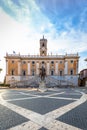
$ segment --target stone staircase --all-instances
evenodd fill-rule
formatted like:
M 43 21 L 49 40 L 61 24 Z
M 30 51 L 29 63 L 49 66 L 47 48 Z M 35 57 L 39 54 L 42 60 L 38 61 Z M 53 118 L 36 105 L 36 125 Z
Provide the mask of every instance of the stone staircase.
M 39 82 L 40 84 L 41 80 L 39 76 L 33 76 L 31 77 L 27 80 L 23 80 L 16 82 L 16 81 L 11 83 L 10 86 L 11 87 L 25 88 L 31 87 L 32 89 L 32 87 L 36 88 L 39 87 Z M 60 79 L 62 80 L 56 79 L 55 78 L 51 76 L 48 76 L 44 79 L 46 80 L 44 81 L 46 85 L 46 87 L 66 87 L 73 86 L 72 82 L 71 82 L 67 80 L 66 80 L 62 79 L 64 80 Z
M 72 82 L 71 82 L 67 80 L 66 80 L 62 79 L 64 80 L 60 79 L 62 80 L 56 79 L 54 77 L 50 76 L 46 78 L 46 83 L 47 87 L 64 87 L 73 86 Z

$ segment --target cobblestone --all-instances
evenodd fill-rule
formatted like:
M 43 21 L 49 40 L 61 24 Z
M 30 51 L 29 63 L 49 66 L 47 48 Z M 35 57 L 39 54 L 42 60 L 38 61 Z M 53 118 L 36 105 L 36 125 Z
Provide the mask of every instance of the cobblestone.
M 51 97 L 60 97 L 73 98 L 79 98 L 83 95 L 77 95 L 73 94 L 75 95 L 70 94 L 72 95 L 68 94 L 58 94 L 60 95 L 55 95 Z
M 14 112 L 11 110 L 2 105 L 0 105 L 0 130 L 4 130 L 16 125 L 20 124 L 21 123 L 29 121 L 30 120 L 20 115 L 15 112 Z
M 70 100 L 53 99 L 47 98 L 41 98 L 43 97 L 35 99 L 30 99 L 26 100 L 26 102 L 23 100 L 19 102 L 17 101 L 10 101 L 10 103 L 12 103 L 16 105 L 20 106 L 24 108 L 29 109 L 33 111 L 41 114 L 45 114 L 55 109 L 57 109 L 62 106 L 65 105 L 69 104 L 70 103 L 74 101 L 72 100 L 68 101 Z
M 37 91 L 25 90 L 20 89 L 18 90 L 6 90 L 1 93 L 0 94 L 0 104 L 2 104 L 0 108 L 3 108 L 1 109 L 0 110 L 0 120 L 3 119 L 2 122 L 2 124 L 6 118 L 7 123 L 6 122 L 5 127 L 1 128 L 0 130 L 6 130 L 4 129 L 13 130 L 81 130 L 81 128 L 85 130 L 87 130 L 87 121 L 86 123 L 87 115 L 87 109 L 86 111 L 87 105 L 87 95 L 83 93 L 86 91 L 84 89 L 84 91 L 80 89 L 73 89 L 69 88 L 65 89 L 59 89 L 55 88 L 57 89 L 49 89 L 48 91 L 41 93 Z M 5 96 L 6 94 L 5 100 L 1 97 L 4 95 Z M 77 122 L 83 123 L 83 124 L 82 128 L 79 123 Z M 66 95 L 72 96 L 74 98 L 70 98 Z M 81 94 L 83 96 L 80 98 Z M 3 126 L 1 123 L 0 126 Z M 57 97 L 60 96 L 61 94 L 61 97 Z M 29 95 L 29 97 L 26 96 Z M 8 98 L 9 96 L 9 100 Z M 8 122 L 7 120 L 8 118 Z M 75 119 L 75 123 L 74 121 Z M 73 121 L 73 125 L 72 123 Z
M 56 119 L 63 122 L 74 126 L 82 129 L 87 130 L 87 101 L 82 104 L 73 109 L 62 116 Z

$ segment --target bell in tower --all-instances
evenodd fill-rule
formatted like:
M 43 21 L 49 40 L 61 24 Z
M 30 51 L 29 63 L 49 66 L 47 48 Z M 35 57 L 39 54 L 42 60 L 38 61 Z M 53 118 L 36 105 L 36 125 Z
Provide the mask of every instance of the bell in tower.
M 44 38 L 44 34 L 42 39 L 40 39 L 40 56 L 47 56 L 47 39 Z

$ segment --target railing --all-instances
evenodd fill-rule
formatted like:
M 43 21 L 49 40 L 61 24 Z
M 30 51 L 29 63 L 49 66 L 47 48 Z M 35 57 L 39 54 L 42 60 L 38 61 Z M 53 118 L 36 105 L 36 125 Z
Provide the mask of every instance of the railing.
M 60 58 L 71 57 L 75 57 L 79 55 L 77 54 L 73 54 L 59 55 L 49 55 L 45 56 L 35 55 L 27 55 L 13 54 L 6 54 L 7 57 L 15 57 L 28 58 Z

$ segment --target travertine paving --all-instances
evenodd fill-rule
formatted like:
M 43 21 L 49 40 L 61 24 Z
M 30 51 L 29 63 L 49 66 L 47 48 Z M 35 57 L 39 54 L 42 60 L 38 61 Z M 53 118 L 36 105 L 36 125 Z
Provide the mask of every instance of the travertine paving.
M 62 118 L 62 116 L 63 116 L 72 110 L 78 107 L 82 104 L 84 105 L 84 102 L 86 105 L 87 96 L 84 92 L 74 89 L 53 89 L 49 90 L 47 92 L 41 93 L 35 90 L 34 91 L 22 90 L 15 90 L 3 91 L 0 96 L 0 104 L 8 109 L 23 117 L 24 122 L 20 122 L 12 127 L 9 126 L 8 130 L 79 130 L 82 128 L 77 125 L 79 127 L 74 126 L 74 124 L 69 124 L 68 121 L 66 122 L 67 115 L 64 121 Z M 87 115 L 85 112 L 86 116 L 87 118 Z M 0 129 L 2 130 L 4 128 Z M 20 121 L 20 118 L 19 119 Z M 6 127 L 7 129 L 7 126 Z

